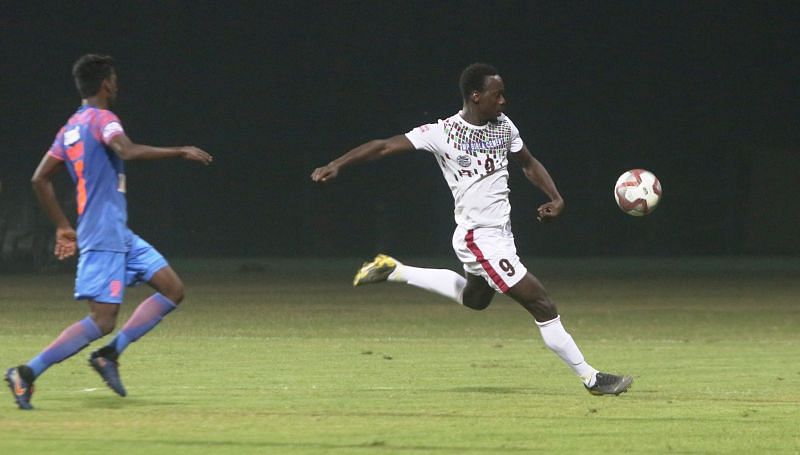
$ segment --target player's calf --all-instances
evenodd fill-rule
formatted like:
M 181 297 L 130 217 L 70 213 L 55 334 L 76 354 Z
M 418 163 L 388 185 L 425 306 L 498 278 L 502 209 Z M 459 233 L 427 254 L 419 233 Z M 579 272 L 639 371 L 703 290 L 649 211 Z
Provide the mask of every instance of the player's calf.
M 479 311 L 487 308 L 491 303 L 493 298 L 496 293 L 494 289 L 488 285 L 482 277 L 466 273 L 466 285 L 463 290 L 461 301 L 462 305 L 468 308 Z
M 521 305 L 539 322 L 549 321 L 559 316 L 556 305 L 550 298 L 547 292 L 543 286 L 532 274 L 528 273 L 521 281 L 508 290 L 507 294 Z

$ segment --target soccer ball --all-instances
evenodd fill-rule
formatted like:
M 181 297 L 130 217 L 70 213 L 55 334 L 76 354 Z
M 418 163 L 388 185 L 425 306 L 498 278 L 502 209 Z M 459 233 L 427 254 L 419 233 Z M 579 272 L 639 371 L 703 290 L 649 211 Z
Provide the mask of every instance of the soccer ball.
M 626 213 L 633 216 L 643 216 L 652 212 L 656 207 L 660 199 L 662 192 L 661 185 L 657 177 L 652 173 L 643 169 L 633 169 L 623 173 L 618 179 L 614 188 L 614 197 L 620 209 Z

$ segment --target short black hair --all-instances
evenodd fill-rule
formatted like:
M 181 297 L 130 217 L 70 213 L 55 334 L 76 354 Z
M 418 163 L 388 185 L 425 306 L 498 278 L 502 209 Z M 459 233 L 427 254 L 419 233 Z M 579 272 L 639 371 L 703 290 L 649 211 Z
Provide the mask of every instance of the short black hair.
M 494 76 L 499 74 L 496 68 L 491 65 L 484 63 L 473 63 L 465 68 L 460 75 L 459 83 L 462 96 L 465 100 L 469 98 L 470 94 L 474 91 L 481 91 L 485 88 L 486 82 L 486 78 L 490 76 Z
M 82 98 L 87 98 L 95 95 L 99 92 L 102 82 L 111 77 L 114 69 L 114 60 L 111 56 L 94 54 L 87 54 L 80 57 L 73 66 L 72 72 L 78 92 Z

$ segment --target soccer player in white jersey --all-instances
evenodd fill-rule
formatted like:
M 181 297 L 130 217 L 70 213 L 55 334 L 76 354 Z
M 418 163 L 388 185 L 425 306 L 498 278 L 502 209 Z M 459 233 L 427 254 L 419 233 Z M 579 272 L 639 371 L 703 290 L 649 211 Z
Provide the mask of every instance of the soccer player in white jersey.
M 570 334 L 564 329 L 555 305 L 538 279 L 527 270 L 518 257 L 511 229 L 507 163 L 510 156 L 520 165 L 526 177 L 551 199 L 538 208 L 538 220 L 545 222 L 556 218 L 564 208 L 564 202 L 547 170 L 526 148 L 515 125 L 503 112 L 506 104 L 503 81 L 494 67 L 480 62 L 467 67 L 461 74 L 460 87 L 463 99 L 463 109 L 447 119 L 418 127 L 406 133 L 386 139 L 366 142 L 327 164 L 314 170 L 311 177 L 314 182 L 326 183 L 336 178 L 342 169 L 356 164 L 417 150 L 426 150 L 433 154 L 453 194 L 457 227 L 453 236 L 453 248 L 464 266 L 465 277 L 449 270 L 412 267 L 383 254 L 363 265 L 354 278 L 354 286 L 389 281 L 406 283 L 447 297 L 471 309 L 482 310 L 488 306 L 496 292 L 505 293 L 524 307 L 534 318 L 546 345 L 574 371 L 589 392 L 596 395 L 618 395 L 630 388 L 633 378 L 600 372 L 588 364 Z

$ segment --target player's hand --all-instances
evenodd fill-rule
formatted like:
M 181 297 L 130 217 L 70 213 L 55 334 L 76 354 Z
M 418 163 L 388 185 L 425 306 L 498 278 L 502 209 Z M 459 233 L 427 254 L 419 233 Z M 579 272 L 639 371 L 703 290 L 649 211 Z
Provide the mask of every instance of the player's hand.
M 197 147 L 191 146 L 182 147 L 182 158 L 187 160 L 196 161 L 200 162 L 205 165 L 209 165 L 213 160 L 213 156 L 201 149 Z
M 75 230 L 70 227 L 66 227 L 64 228 L 57 228 L 56 233 L 56 242 L 54 252 L 55 256 L 60 260 L 63 260 L 76 254 L 77 248 L 77 236 Z
M 547 222 L 551 221 L 560 215 L 563 210 L 564 206 L 564 202 L 561 198 L 557 200 L 551 201 L 541 205 L 537 210 L 537 220 L 541 222 Z
M 335 179 L 338 175 L 339 170 L 338 166 L 332 164 L 328 164 L 328 165 L 315 169 L 311 175 L 312 181 L 320 183 L 325 183 L 330 180 Z

